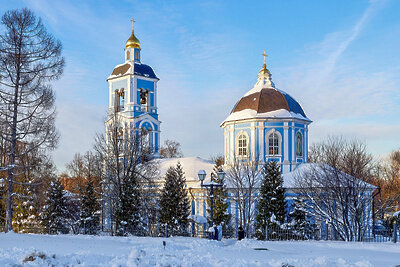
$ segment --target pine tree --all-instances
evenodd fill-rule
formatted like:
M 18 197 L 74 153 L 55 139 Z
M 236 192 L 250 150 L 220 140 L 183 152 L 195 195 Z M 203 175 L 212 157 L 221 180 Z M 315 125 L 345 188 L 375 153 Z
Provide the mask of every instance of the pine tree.
M 303 199 L 301 198 L 297 198 L 294 203 L 293 205 L 293 209 L 289 214 L 289 218 L 291 219 L 290 226 L 292 229 L 293 234 L 303 239 L 311 239 L 315 231 L 315 225 L 311 223 L 310 217 L 307 213 L 305 209 L 305 204 Z
M 137 175 L 138 174 L 132 173 L 124 182 L 121 186 L 121 191 L 120 198 L 116 212 L 117 232 L 121 233 L 125 233 L 138 234 L 141 229 L 140 204 L 140 193 L 138 180 Z
M 160 220 L 164 227 L 163 231 L 166 225 L 169 234 L 176 235 L 183 235 L 187 233 L 188 221 L 188 217 L 190 213 L 189 205 L 189 201 L 185 187 L 185 182 L 186 182 L 181 164 L 180 165 L 179 161 L 175 168 L 171 166 L 167 171 L 165 179 L 165 184 L 163 189 L 161 193 L 160 206 Z
M 267 225 L 270 227 L 275 227 L 280 225 L 284 223 L 285 217 L 285 209 L 286 203 L 284 195 L 285 191 L 283 187 L 283 180 L 281 176 L 280 168 L 276 162 L 272 161 L 265 164 L 262 171 L 263 175 L 263 179 L 258 199 L 257 208 L 258 213 L 256 217 L 257 235 L 258 239 L 265 239 L 266 235 L 265 229 Z
M 99 215 L 98 213 L 100 209 L 99 205 L 94 188 L 93 180 L 89 178 L 84 190 L 81 194 L 82 195 L 81 200 L 81 212 L 80 216 L 81 224 L 81 228 L 83 227 L 85 229 L 85 233 L 91 234 L 95 234 L 97 232 L 99 225 Z
M 68 233 L 69 230 L 67 224 L 68 211 L 67 208 L 67 200 L 65 196 L 63 186 L 58 179 L 51 182 L 49 188 L 46 202 L 46 206 L 44 208 L 43 214 L 43 218 L 42 222 L 48 233 Z
M 212 181 L 224 185 L 221 187 L 214 188 L 213 211 L 213 223 L 217 225 L 222 225 L 223 229 L 222 233 L 229 235 L 230 231 L 234 230 L 229 228 L 231 216 L 228 211 L 229 204 L 227 200 L 228 196 L 228 192 L 225 183 L 225 179 L 220 179 L 217 174 L 218 172 L 222 170 L 221 167 L 223 165 L 223 161 L 219 160 L 216 160 L 216 164 L 211 175 Z M 211 202 L 210 195 L 208 194 L 207 204 L 210 208 Z M 211 218 L 212 217 L 208 216 L 208 221 L 211 222 Z M 211 214 L 211 210 L 207 209 L 208 214 Z

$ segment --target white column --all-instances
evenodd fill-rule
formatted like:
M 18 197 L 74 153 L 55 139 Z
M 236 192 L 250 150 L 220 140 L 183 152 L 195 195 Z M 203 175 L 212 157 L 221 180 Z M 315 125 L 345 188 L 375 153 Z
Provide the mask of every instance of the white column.
M 251 125 L 250 130 L 251 136 L 250 134 L 251 142 L 251 149 L 252 153 L 251 157 L 252 161 L 255 161 L 255 156 L 256 158 L 255 151 L 256 153 L 255 147 L 256 149 L 255 130 L 255 122 L 252 122 Z
M 295 167 L 297 163 L 296 160 L 295 143 L 296 128 L 295 127 L 294 122 L 290 122 L 292 123 L 292 162 L 291 167 L 293 171 L 293 167 Z
M 234 123 L 233 125 L 229 125 L 230 144 L 229 153 L 229 160 L 232 164 L 235 157 L 235 137 L 234 128 L 235 130 Z
M 265 143 L 264 130 L 264 125 L 260 125 L 259 127 L 258 125 L 259 133 L 259 151 L 259 160 L 260 162 L 264 162 L 265 161 L 264 152 Z M 261 123 L 263 123 L 262 121 Z
M 154 106 L 157 110 L 157 83 L 155 80 L 154 85 Z
M 308 162 L 308 125 L 303 126 L 305 127 L 304 132 L 304 140 L 303 144 L 304 150 L 303 149 L 304 158 L 304 162 Z
M 283 173 L 291 172 L 290 171 L 289 152 L 289 145 L 288 128 L 289 130 L 288 122 L 284 122 L 284 128 L 283 126 L 284 132 L 283 136 L 284 144 L 284 151 L 283 166 Z

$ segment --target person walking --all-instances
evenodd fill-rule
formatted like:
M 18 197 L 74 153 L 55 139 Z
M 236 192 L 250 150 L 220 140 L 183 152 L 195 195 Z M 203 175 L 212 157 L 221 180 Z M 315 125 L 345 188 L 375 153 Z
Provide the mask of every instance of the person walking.
M 245 234 L 242 226 L 239 226 L 238 231 L 238 240 L 242 240 L 243 239 Z
M 217 240 L 218 240 L 218 237 L 219 235 L 217 226 L 215 224 L 213 225 L 214 231 L 214 238 L 212 239 Z

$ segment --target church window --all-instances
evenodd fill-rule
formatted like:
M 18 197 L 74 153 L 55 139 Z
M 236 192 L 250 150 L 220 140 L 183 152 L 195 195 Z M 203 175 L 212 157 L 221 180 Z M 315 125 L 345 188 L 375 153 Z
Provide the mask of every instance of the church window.
M 126 55 L 127 60 L 130 60 L 130 51 L 128 51 L 127 50 Z
M 238 151 L 237 155 L 240 157 L 244 157 L 248 155 L 248 140 L 247 136 L 243 133 L 241 133 L 238 137 L 237 141 L 238 147 Z
M 280 153 L 279 144 L 280 146 L 280 140 L 279 135 L 275 132 L 274 132 L 270 134 L 268 138 L 268 151 L 269 155 L 279 155 Z
M 135 56 L 135 60 L 137 60 L 138 62 L 139 58 L 139 50 L 136 50 Z
M 296 156 L 302 157 L 303 155 L 303 137 L 301 132 L 297 132 L 296 137 Z

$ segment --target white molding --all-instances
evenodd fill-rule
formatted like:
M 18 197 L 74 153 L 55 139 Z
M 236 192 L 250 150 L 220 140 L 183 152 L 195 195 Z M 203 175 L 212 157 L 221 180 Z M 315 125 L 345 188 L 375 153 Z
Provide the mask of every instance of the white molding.
M 238 158 L 248 158 L 249 156 L 249 150 L 250 140 L 251 142 L 249 135 L 246 131 L 242 130 L 237 134 L 236 133 L 235 142 L 235 157 Z M 246 155 L 244 156 L 239 156 L 238 153 L 239 146 L 238 145 L 238 137 L 243 134 L 245 135 L 247 140 L 246 141 Z
M 272 129 L 266 133 L 265 137 L 266 151 L 266 155 L 268 158 L 272 157 L 276 157 L 279 155 L 281 159 L 282 155 L 282 136 L 279 131 L 278 131 L 274 128 Z M 278 136 L 278 155 L 273 155 L 269 154 L 269 135 L 273 134 L 271 133 L 276 133 Z

